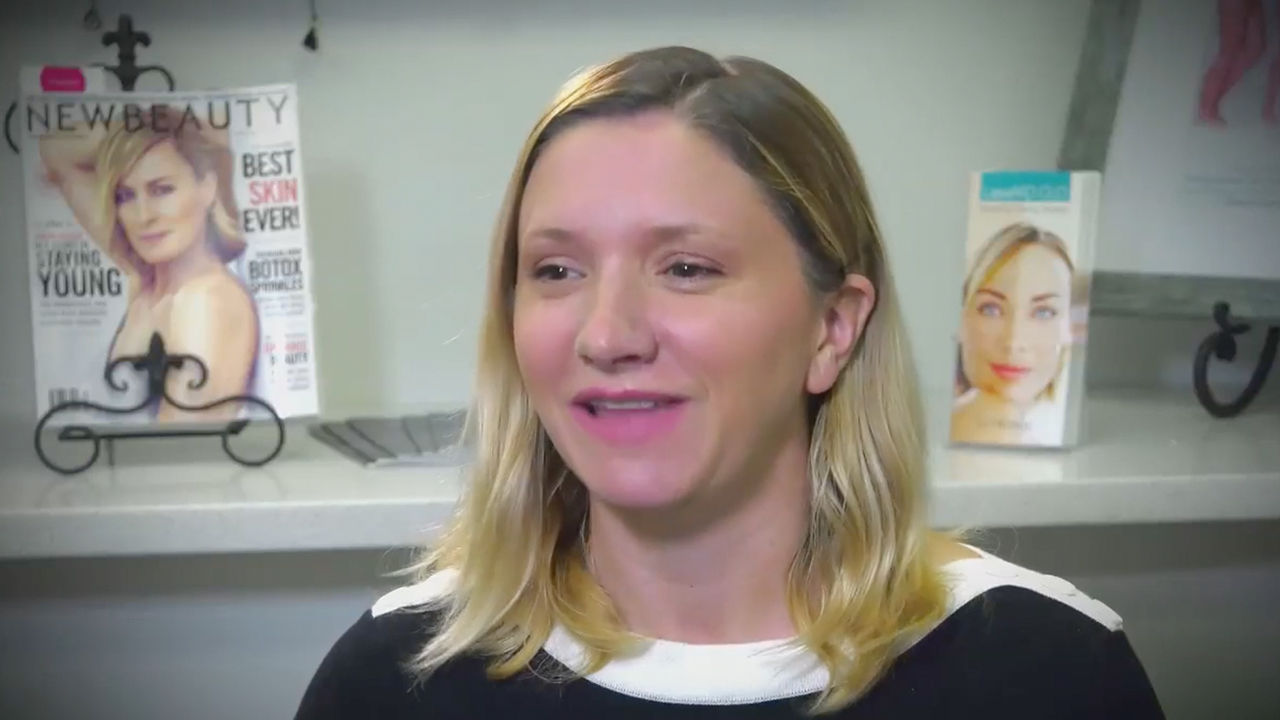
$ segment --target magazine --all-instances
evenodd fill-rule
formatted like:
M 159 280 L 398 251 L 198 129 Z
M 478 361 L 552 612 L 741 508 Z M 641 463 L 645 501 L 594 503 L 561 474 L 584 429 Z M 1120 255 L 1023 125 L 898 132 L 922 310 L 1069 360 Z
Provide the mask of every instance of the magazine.
M 1089 171 L 995 171 L 974 173 L 971 178 L 968 225 L 953 400 L 950 416 L 950 440 L 956 444 L 1027 447 L 1070 447 L 1078 441 L 1084 382 L 1084 353 L 1101 181 L 1100 173 Z
M 17 119 L 20 123 L 38 418 L 60 402 L 79 401 L 138 411 L 117 415 L 85 409 L 59 413 L 49 424 L 208 423 L 266 415 L 248 402 L 215 403 L 223 398 L 252 395 L 270 404 L 281 418 L 317 415 L 318 405 L 310 263 L 296 87 L 281 85 L 173 93 L 87 92 L 71 94 L 24 90 Z M 147 355 L 160 342 L 167 353 L 197 359 L 170 366 L 163 398 L 149 402 L 144 374 L 126 359 Z
M 389 417 L 385 416 L 363 417 L 313 423 L 307 430 L 311 436 L 364 467 L 391 467 L 414 466 L 444 467 L 468 464 L 473 450 L 465 445 L 462 437 L 465 411 L 450 411 Z

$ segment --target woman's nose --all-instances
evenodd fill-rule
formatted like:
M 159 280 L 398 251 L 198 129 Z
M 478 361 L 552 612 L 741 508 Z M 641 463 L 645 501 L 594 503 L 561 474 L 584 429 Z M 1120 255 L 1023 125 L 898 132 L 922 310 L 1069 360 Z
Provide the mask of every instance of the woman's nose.
M 135 202 L 139 222 L 145 225 L 154 219 L 156 214 L 154 205 L 152 201 L 144 195 L 138 198 Z
M 650 363 L 656 355 L 657 344 L 649 322 L 645 289 L 640 283 L 618 278 L 600 278 L 590 292 L 577 340 L 577 353 L 586 362 L 602 370 L 613 371 L 629 366 Z
M 1005 325 L 1005 346 L 1012 352 L 1017 353 L 1028 349 L 1032 326 L 1031 321 L 1024 318 L 1015 317 L 1009 319 Z

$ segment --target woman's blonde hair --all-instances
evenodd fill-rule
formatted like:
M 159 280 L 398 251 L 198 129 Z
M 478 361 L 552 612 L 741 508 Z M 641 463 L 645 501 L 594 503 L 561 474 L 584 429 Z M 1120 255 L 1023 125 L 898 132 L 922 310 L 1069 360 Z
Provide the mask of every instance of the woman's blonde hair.
M 486 655 L 494 678 L 508 677 L 528 667 L 554 627 L 562 627 L 586 648 L 586 675 L 641 640 L 628 633 L 583 560 L 586 491 L 549 440 L 531 405 L 515 361 L 512 320 L 519 212 L 526 181 L 541 151 L 561 133 L 581 122 L 657 111 L 673 113 L 720 145 L 764 190 L 802 252 L 806 276 L 816 294 L 839 289 L 849 272 L 863 274 L 874 283 L 878 299 L 853 358 L 830 391 L 812 399 L 809 471 L 813 490 L 808 534 L 790 572 L 790 605 L 800 644 L 814 652 L 830 670 L 830 684 L 814 705 L 815 712 L 841 708 L 865 692 L 902 650 L 945 615 L 949 595 L 938 568 L 929 560 L 924 424 L 911 355 L 868 191 L 851 147 L 830 111 L 796 80 L 764 62 L 740 56 L 721 60 L 692 48 L 668 47 L 634 53 L 584 71 L 565 85 L 528 137 L 514 169 L 492 241 L 486 305 L 480 332 L 477 375 L 465 435 L 476 454 L 466 486 L 448 526 L 409 571 L 421 579 L 445 570 L 452 575 L 452 590 L 429 608 L 440 613 L 435 633 L 410 664 L 422 677 L 466 651 Z
M 216 192 L 207 217 L 206 243 L 224 263 L 239 257 L 247 246 L 239 224 L 234 191 L 234 159 L 226 141 L 215 136 L 214 131 L 187 118 L 181 109 L 157 104 L 142 114 L 148 120 L 139 127 L 131 127 L 117 120 L 98 148 L 96 163 L 100 179 L 98 206 L 109 232 L 107 251 L 109 256 L 125 263 L 149 287 L 155 272 L 132 247 L 118 221 L 116 194 L 120 181 L 140 158 L 160 143 L 171 142 L 179 155 L 190 165 L 197 179 L 202 179 L 212 172 L 216 180 Z
M 1072 277 L 1072 291 L 1068 304 L 1079 304 L 1087 294 L 1077 287 L 1084 280 L 1078 276 L 1068 245 L 1058 234 L 1027 222 L 1019 222 L 1006 225 L 989 238 L 972 259 L 962 287 L 962 308 L 967 308 L 977 293 L 1002 268 L 1022 251 L 1031 246 L 1039 246 L 1050 250 L 1065 263 Z M 1065 366 L 1066 354 L 1065 349 L 1059 358 L 1058 370 L 1040 395 L 1042 399 L 1053 400 L 1056 392 L 1057 379 Z M 957 348 L 957 392 L 964 392 L 973 387 L 963 369 L 961 348 Z

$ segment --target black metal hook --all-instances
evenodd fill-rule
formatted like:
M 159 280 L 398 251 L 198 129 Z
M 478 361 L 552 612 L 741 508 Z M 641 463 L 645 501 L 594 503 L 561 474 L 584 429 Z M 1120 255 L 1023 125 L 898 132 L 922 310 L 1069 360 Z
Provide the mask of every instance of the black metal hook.
M 140 66 L 136 65 L 136 50 L 138 46 L 149 47 L 152 42 L 148 33 L 134 30 L 131 17 L 125 13 L 118 18 L 117 29 L 103 34 L 102 41 L 104 46 L 116 45 L 118 49 L 117 55 L 119 64 L 114 66 L 101 66 L 118 77 L 123 91 L 134 91 L 138 78 L 149 72 L 158 72 L 164 76 L 169 91 L 175 90 L 175 83 L 171 74 L 160 65 Z
M 1268 328 L 1261 354 L 1248 382 L 1237 398 L 1228 402 L 1218 402 L 1208 384 L 1208 365 L 1211 357 L 1227 362 L 1233 362 L 1238 352 L 1236 336 L 1247 332 L 1252 328 L 1247 323 L 1231 321 L 1229 303 L 1219 302 L 1214 305 L 1213 318 L 1219 330 L 1208 336 L 1198 347 L 1193 366 L 1193 384 L 1197 400 L 1211 416 L 1224 419 L 1237 416 L 1249 406 L 1260 392 L 1274 363 L 1280 341 L 1280 327 L 1272 326 Z

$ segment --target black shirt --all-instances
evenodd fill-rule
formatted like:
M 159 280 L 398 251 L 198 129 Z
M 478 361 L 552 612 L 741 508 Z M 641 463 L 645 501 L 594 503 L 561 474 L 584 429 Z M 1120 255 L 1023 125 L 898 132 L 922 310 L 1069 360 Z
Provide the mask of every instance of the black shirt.
M 488 680 L 480 657 L 455 660 L 415 687 L 402 665 L 426 640 L 430 617 L 412 609 L 439 593 L 446 582 L 435 578 L 388 593 L 342 634 L 321 663 L 301 701 L 295 720 L 486 720 L 493 717 L 544 720 L 669 718 L 673 720 L 764 720 L 804 717 L 804 706 L 825 684 L 826 672 L 810 655 L 779 652 L 777 643 L 697 646 L 657 640 L 639 656 L 616 661 L 595 675 L 566 683 L 551 683 L 529 672 L 503 681 Z M 946 619 L 906 650 L 863 698 L 830 717 L 841 719 L 941 720 L 945 718 L 1143 720 L 1164 718 L 1156 697 L 1115 613 L 1059 577 L 1041 574 L 986 554 L 947 565 L 953 595 Z M 555 632 L 534 662 L 575 666 L 577 645 L 565 632 Z

